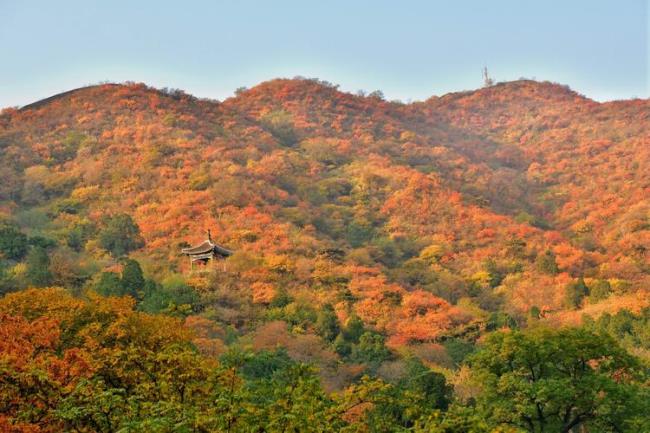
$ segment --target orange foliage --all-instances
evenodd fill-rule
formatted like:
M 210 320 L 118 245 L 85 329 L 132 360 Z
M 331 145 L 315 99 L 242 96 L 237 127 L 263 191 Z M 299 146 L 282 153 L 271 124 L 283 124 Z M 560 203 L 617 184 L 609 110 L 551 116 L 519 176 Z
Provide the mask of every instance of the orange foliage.
M 623 280 L 632 288 L 648 287 L 650 154 L 647 99 L 597 104 L 559 85 L 522 80 L 407 104 L 348 94 L 327 83 L 303 79 L 266 81 L 222 102 L 200 100 L 187 94 L 159 91 L 140 84 L 91 86 L 0 115 L 1 155 L 0 210 L 10 218 L 22 211 L 53 212 L 51 238 L 61 239 L 81 222 L 99 225 L 106 214 L 129 212 L 141 229 L 147 247 L 137 253 L 151 264 L 150 273 L 162 273 L 171 266 L 183 271 L 187 265 L 178 255 L 180 242 L 200 242 L 209 226 L 218 242 L 237 251 L 238 257 L 231 257 L 214 285 L 204 284 L 204 291 L 222 290 L 263 305 L 269 303 L 278 286 L 317 305 L 326 301 L 335 305 L 341 318 L 353 311 L 369 325 L 387 333 L 391 344 L 435 340 L 474 315 L 452 304 L 460 297 L 476 297 L 469 289 L 490 258 L 504 275 L 490 295 L 503 296 L 506 312 L 525 313 L 533 306 L 561 309 L 564 283 L 581 275 Z M 64 328 L 84 304 L 60 300 L 45 290 L 31 305 L 14 305 L 17 298 L 8 297 L 4 304 L 10 316 L 20 309 L 29 321 L 46 311 Z M 101 330 L 84 329 L 79 338 L 122 338 L 132 307 L 127 301 L 93 301 L 103 313 L 116 316 L 116 324 Z M 560 274 L 550 276 L 538 268 L 535 259 L 546 251 L 553 251 Z M 207 351 L 219 352 L 217 337 L 198 336 Z M 102 258 L 102 250 L 91 240 L 82 253 Z M 80 205 L 71 213 L 54 211 L 62 204 Z M 322 259 L 323 251 L 342 250 L 338 257 Z M 348 290 L 354 299 L 348 302 L 339 297 Z M 139 322 L 157 326 L 154 319 L 139 318 Z M 412 274 L 403 271 L 416 259 Z M 445 296 L 450 303 L 420 288 Z

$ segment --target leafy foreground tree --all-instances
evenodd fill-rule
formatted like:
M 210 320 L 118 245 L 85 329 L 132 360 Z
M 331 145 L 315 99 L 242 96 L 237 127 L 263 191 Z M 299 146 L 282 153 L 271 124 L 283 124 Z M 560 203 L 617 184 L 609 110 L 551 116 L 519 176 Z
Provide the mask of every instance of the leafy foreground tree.
M 643 371 L 637 360 L 626 352 L 610 337 L 595 334 L 585 330 L 572 328 L 556 330 L 542 328 L 524 332 L 496 333 L 489 337 L 483 349 L 471 358 L 471 365 L 485 389 L 478 403 L 486 417 L 496 425 L 508 425 L 530 433 L 545 432 L 635 432 L 650 431 L 650 410 L 648 389 L 643 387 Z
M 475 404 L 461 405 L 454 397 L 442 374 L 432 371 L 417 358 L 407 358 L 405 376 L 393 384 L 366 377 L 342 392 L 330 395 L 324 391 L 313 367 L 293 361 L 284 350 L 252 352 L 233 348 L 219 360 L 201 355 L 192 344 L 192 336 L 180 318 L 136 312 L 133 297 L 102 297 L 90 292 L 87 299 L 74 298 L 63 289 L 44 288 L 9 294 L 0 299 L 0 431 L 13 433 L 96 432 L 166 432 L 365 433 L 410 432 L 414 433 L 627 432 L 648 432 L 647 395 L 640 382 L 643 372 L 635 359 L 624 352 L 612 339 L 577 329 L 493 334 L 479 353 L 471 357 L 475 371 L 485 388 Z M 358 337 L 374 360 L 384 347 L 369 331 Z
M 334 403 L 324 392 L 313 368 L 293 362 L 267 378 L 246 380 L 239 372 L 239 367 L 200 355 L 191 344 L 191 336 L 178 318 L 135 312 L 133 298 L 104 298 L 91 294 L 87 301 L 73 298 L 62 289 L 48 288 L 27 290 L 0 298 L 0 431 L 49 433 L 66 431 L 91 432 L 313 432 L 336 431 L 344 422 L 333 409 Z

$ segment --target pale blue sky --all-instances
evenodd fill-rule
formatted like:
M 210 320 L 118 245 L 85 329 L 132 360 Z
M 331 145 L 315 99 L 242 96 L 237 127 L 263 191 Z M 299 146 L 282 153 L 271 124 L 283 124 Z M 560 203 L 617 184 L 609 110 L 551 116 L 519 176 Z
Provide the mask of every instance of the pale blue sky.
M 598 100 L 648 97 L 648 0 L 641 0 L 449 1 L 226 1 L 98 0 L 58 1 L 0 0 L 0 107 L 22 105 L 58 92 L 101 81 L 141 81 L 154 86 L 180 88 L 197 96 L 224 99 L 240 86 L 251 86 L 274 77 L 313 76 L 341 85 L 342 90 L 382 90 L 388 99 L 419 100 L 432 95 L 481 87 L 481 69 L 485 63 L 497 82 L 525 77 L 559 82 Z

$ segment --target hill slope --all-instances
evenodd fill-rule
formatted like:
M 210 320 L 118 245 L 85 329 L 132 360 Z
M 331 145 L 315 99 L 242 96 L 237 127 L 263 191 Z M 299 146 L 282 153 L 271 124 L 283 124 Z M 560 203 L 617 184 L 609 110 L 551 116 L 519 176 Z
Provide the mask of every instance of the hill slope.
M 331 304 L 342 321 L 353 315 L 387 336 L 391 345 L 430 343 L 486 325 L 500 312 L 521 319 L 533 307 L 551 311 L 566 309 L 567 286 L 583 276 L 590 289 L 606 287 L 604 294 L 578 300 L 577 305 L 599 302 L 616 305 L 616 298 L 650 288 L 650 101 L 636 100 L 598 104 L 556 84 L 518 81 L 406 105 L 344 93 L 328 83 L 296 79 L 268 81 L 222 102 L 201 100 L 181 92 L 164 92 L 141 85 L 99 85 L 65 93 L 0 115 L 0 212 L 8 225 L 17 225 L 22 232 L 55 241 L 49 248 L 54 283 L 80 287 L 94 284 L 100 271 L 115 266 L 116 261 L 99 245 L 98 236 L 108 216 L 125 212 L 133 217 L 144 237 L 145 247 L 134 254 L 149 275 L 159 279 L 188 269 L 179 254 L 181 244 L 201 241 L 208 227 L 219 242 L 236 251 L 223 270 L 190 281 L 203 297 L 198 309 L 226 324 L 244 328 L 273 308 L 273 301 L 286 292 L 298 307 Z M 8 258 L 6 291 L 20 286 L 20 268 Z

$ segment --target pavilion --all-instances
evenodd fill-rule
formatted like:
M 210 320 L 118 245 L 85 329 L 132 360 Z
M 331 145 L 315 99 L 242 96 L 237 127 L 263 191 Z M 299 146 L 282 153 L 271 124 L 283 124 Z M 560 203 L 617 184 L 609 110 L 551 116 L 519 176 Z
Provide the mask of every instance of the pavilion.
M 194 269 L 194 264 L 199 263 L 203 265 L 211 264 L 218 260 L 222 260 L 233 254 L 233 252 L 213 242 L 211 236 L 210 229 L 207 232 L 207 239 L 198 245 L 182 249 L 182 254 L 187 255 L 190 259 L 191 269 Z

